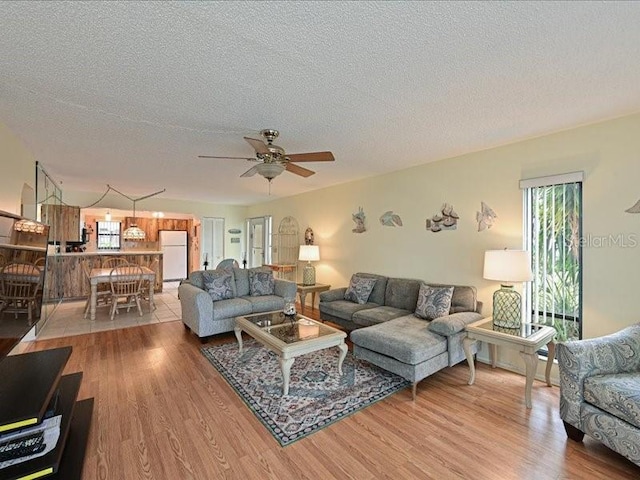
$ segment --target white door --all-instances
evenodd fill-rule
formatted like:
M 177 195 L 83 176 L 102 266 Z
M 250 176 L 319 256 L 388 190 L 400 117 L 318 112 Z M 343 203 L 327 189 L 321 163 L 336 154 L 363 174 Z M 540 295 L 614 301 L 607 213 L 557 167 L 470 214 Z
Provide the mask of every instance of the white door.
M 224 258 L 224 237 L 225 219 L 218 217 L 203 217 L 202 224 L 202 242 L 200 268 L 204 268 L 204 261 L 208 260 L 208 269 L 214 269 Z
M 272 218 L 270 216 L 252 218 L 247 220 L 247 262 L 249 268 L 271 263 L 271 226 Z

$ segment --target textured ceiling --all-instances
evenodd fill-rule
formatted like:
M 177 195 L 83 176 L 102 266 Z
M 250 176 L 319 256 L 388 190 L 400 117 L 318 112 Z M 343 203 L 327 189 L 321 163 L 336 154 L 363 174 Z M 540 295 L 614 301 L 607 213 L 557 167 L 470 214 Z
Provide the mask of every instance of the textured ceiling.
M 261 2 L 106 2 L 100 3 L 4 2 L 0 22 L 0 117 L 65 189 L 103 192 L 108 183 L 134 196 L 167 188 L 163 197 L 232 204 L 248 204 L 295 194 L 609 118 L 640 111 L 640 3 L 634 2 Z M 198 159 L 199 154 L 251 157 L 254 152 L 241 136 L 256 136 L 263 127 L 282 131 L 277 143 L 291 153 L 331 150 L 336 162 L 304 164 L 318 173 L 305 179 L 286 172 L 274 180 L 269 198 L 266 179 L 238 177 L 253 164 L 242 160 Z

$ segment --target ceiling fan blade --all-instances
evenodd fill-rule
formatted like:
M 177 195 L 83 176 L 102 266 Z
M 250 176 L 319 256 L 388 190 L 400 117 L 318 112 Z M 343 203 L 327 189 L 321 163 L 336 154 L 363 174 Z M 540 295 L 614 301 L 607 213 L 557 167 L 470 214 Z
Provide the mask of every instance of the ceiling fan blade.
M 334 161 L 335 159 L 332 153 L 328 151 L 323 152 L 315 152 L 295 154 L 288 154 L 287 157 L 291 162 L 306 162 L 329 161 Z
M 255 139 L 248 137 L 244 137 L 245 140 L 250 144 L 251 144 L 254 149 L 257 153 L 264 154 L 269 154 L 270 152 L 265 144 L 261 140 Z
M 258 172 L 258 165 L 256 165 L 245 172 L 241 175 L 239 176 L 242 177 L 250 177 L 254 175 Z
M 286 170 L 297 175 L 304 177 L 308 177 L 314 174 L 315 172 L 310 170 L 291 163 L 287 162 L 285 166 Z
M 217 156 L 199 155 L 198 158 L 213 159 L 239 159 L 253 161 L 257 161 L 257 159 L 252 157 L 237 157 L 221 156 Z

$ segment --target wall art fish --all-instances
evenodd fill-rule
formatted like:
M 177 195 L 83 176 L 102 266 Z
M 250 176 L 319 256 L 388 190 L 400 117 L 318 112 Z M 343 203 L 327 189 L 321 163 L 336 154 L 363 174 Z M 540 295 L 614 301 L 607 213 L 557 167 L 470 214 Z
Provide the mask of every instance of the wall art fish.
M 365 222 L 365 215 L 361 206 L 357 213 L 352 214 L 352 218 L 356 225 L 352 230 L 353 233 L 362 233 L 366 231 Z
M 476 217 L 478 224 L 478 230 L 479 232 L 492 227 L 494 223 L 496 218 L 498 217 L 494 210 L 489 207 L 485 202 L 481 202 L 481 211 L 477 213 Z
M 393 213 L 393 211 L 387 211 L 380 217 L 380 221 L 383 226 L 391 226 L 389 227 L 403 226 L 402 221 L 399 215 Z

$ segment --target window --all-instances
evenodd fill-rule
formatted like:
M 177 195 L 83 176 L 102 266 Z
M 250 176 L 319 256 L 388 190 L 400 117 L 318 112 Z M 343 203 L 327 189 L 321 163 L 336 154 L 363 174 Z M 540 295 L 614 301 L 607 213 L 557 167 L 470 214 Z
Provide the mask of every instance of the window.
M 97 224 L 97 249 L 120 249 L 120 222 L 106 221 L 99 221 Z
M 529 321 L 555 326 L 558 341 L 581 338 L 582 324 L 582 172 L 527 180 L 520 181 L 524 194 L 524 212 L 525 248 L 531 252 L 533 279 L 527 286 L 525 301 L 525 309 Z

